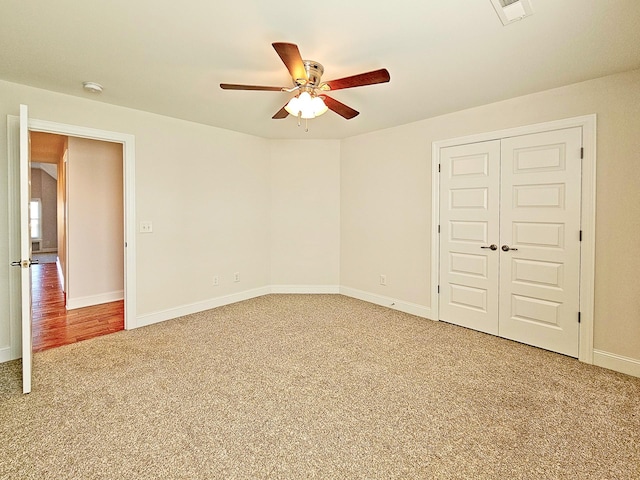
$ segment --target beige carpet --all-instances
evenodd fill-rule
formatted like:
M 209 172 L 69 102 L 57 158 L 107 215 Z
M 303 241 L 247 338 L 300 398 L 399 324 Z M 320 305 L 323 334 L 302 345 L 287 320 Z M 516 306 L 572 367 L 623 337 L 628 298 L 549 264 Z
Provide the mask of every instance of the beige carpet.
M 132 331 L 119 333 L 36 354 L 33 393 L 20 395 L 19 361 L 0 365 L 0 479 L 143 479 L 346 478 L 597 479 L 640 479 L 640 379 L 579 363 L 573 359 L 443 323 L 432 322 L 338 295 L 272 295 Z

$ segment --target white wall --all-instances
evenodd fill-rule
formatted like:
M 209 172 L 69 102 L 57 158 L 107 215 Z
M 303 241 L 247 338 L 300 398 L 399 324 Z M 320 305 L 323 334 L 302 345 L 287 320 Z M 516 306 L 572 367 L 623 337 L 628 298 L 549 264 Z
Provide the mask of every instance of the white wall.
M 270 283 L 275 286 L 314 286 L 314 291 L 319 291 L 318 286 L 326 287 L 326 291 L 337 293 L 340 280 L 339 264 L 340 230 L 340 141 L 273 140 L 270 145 L 271 161 L 271 189 L 270 258 L 271 264 Z
M 68 308 L 76 308 L 123 299 L 124 279 L 124 216 L 123 193 L 123 148 L 121 144 L 71 137 L 68 140 L 67 174 L 68 196 L 68 254 L 67 258 L 68 266 L 66 281 L 66 299 Z
M 341 186 L 341 286 L 405 302 L 405 307 L 429 306 L 430 208 L 430 162 L 427 156 L 430 146 L 422 131 L 415 124 L 345 140 L 342 145 Z M 380 275 L 386 275 L 386 286 L 380 285 Z M 404 308 L 418 314 L 427 313 L 414 308 Z
M 595 113 L 597 117 L 597 202 L 594 348 L 640 361 L 640 283 L 637 278 L 640 267 L 640 156 L 640 70 L 628 72 L 508 100 L 344 140 L 342 144 L 341 188 L 341 284 L 345 287 L 416 304 L 426 312 L 430 310 L 430 259 L 431 241 L 437 237 L 431 230 L 431 145 L 433 141 Z M 380 286 L 377 281 L 381 273 L 387 275 L 387 287 Z
M 136 138 L 136 219 L 153 221 L 153 234 L 137 234 L 137 317 L 167 317 L 187 306 L 199 305 L 221 297 L 267 286 L 269 281 L 269 150 L 267 140 L 243 134 L 11 83 L 0 81 L 0 157 L 0 197 L 8 198 L 7 115 L 18 115 L 20 102 L 28 105 L 31 118 L 131 134 Z M 9 270 L 8 234 L 0 236 L 0 343 L 0 356 L 8 351 L 11 334 L 9 315 L 9 275 L 20 273 L 17 269 Z M 0 208 L 0 231 L 8 232 L 8 208 Z M 233 272 L 241 272 L 241 282 L 233 283 L 231 277 Z M 212 277 L 215 273 L 222 279 L 219 286 L 213 287 Z

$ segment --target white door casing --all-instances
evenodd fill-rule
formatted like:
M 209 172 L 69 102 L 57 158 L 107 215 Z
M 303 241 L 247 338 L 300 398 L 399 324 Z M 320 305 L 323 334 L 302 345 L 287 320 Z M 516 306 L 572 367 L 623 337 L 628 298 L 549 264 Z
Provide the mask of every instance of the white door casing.
M 498 293 L 496 288 L 499 272 L 498 264 L 499 222 L 500 140 L 443 148 L 441 152 L 440 197 L 441 212 L 440 257 L 440 294 L 441 306 L 439 319 L 487 333 L 498 335 Z
M 136 313 L 136 240 L 135 205 L 135 139 L 133 135 L 116 132 L 35 119 L 29 119 L 29 130 L 96 140 L 119 143 L 123 145 L 123 189 L 125 246 L 124 251 L 124 301 L 125 305 L 124 314 L 124 330 L 132 329 L 138 327 Z
M 439 319 L 572 356 L 579 356 L 579 334 L 578 313 L 580 309 L 581 163 L 582 127 L 571 128 L 460 145 L 443 146 L 438 150 L 439 174 L 439 224 L 441 228 L 439 247 L 439 300 L 436 305 Z M 476 249 L 484 247 L 484 254 L 473 250 L 474 242 Z M 483 158 L 493 158 L 486 163 Z
M 500 250 L 499 329 L 500 336 L 575 357 L 578 357 L 579 327 L 578 319 L 579 305 L 580 250 L 581 155 L 582 135 L 581 128 L 573 128 L 509 138 L 501 140 L 501 157 L 502 161 L 500 226 L 501 246 L 506 245 L 510 250 Z

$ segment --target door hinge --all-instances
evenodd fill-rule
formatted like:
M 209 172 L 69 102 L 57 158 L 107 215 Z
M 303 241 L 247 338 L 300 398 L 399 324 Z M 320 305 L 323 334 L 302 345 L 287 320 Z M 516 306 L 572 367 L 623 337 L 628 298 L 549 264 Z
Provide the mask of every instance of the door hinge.
M 583 159 L 584 157 L 584 147 L 581 147 L 580 152 L 580 158 Z
M 581 312 L 578 312 L 578 323 L 581 323 Z
M 438 284 L 437 288 L 437 292 L 439 295 L 440 291 L 440 287 Z
M 581 243 L 582 239 L 582 230 L 580 230 L 579 233 L 579 240 Z
M 441 170 L 441 164 L 439 164 L 438 167 L 438 171 L 440 174 Z
M 440 233 L 441 229 L 439 224 L 438 226 L 438 228 L 437 232 Z

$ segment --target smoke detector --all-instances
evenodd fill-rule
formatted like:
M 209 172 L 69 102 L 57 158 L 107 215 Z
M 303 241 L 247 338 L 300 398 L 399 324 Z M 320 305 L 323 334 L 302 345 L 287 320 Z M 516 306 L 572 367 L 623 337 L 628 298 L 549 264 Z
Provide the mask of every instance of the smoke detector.
M 103 89 L 102 85 L 99 84 L 95 82 L 91 82 L 87 81 L 83 83 L 83 89 L 89 93 L 98 94 L 102 93 Z
M 532 15 L 533 11 L 530 0 L 490 0 L 494 8 L 500 19 L 505 26 L 520 20 L 527 16 Z

